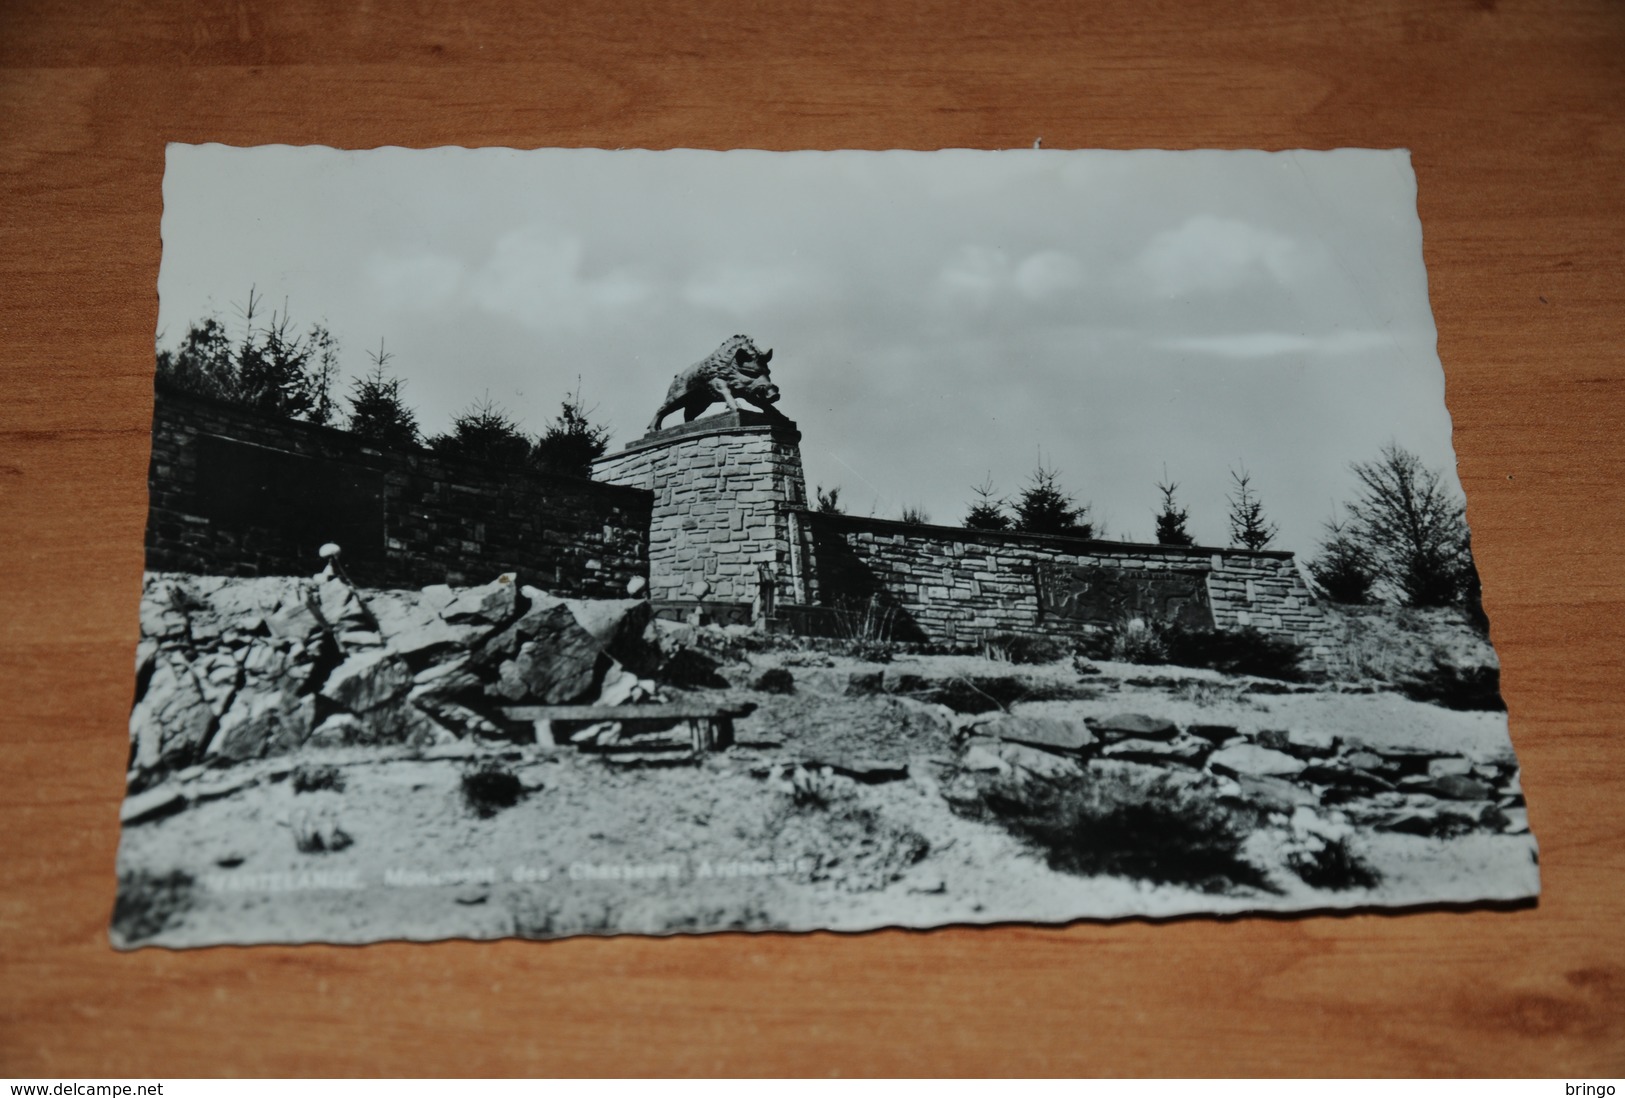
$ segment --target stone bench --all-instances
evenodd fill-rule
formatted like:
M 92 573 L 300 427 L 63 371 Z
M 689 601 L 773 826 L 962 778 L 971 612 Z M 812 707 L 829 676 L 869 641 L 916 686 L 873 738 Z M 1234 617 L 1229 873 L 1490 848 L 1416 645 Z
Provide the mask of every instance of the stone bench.
M 635 741 L 624 745 L 629 749 L 636 749 L 637 725 L 656 725 L 668 727 L 674 724 L 686 724 L 689 731 L 689 749 L 696 755 L 729 747 L 734 743 L 733 719 L 750 714 L 755 708 L 754 703 L 740 703 L 729 707 L 691 701 L 640 705 L 537 705 L 504 707 L 500 711 L 508 720 L 533 722 L 538 744 L 557 743 L 556 733 L 560 725 L 585 727 L 602 722 L 619 722 Z

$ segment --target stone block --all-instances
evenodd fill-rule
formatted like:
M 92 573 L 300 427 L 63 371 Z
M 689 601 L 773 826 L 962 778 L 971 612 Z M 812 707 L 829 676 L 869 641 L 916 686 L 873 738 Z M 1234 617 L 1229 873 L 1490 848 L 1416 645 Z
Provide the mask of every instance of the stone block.
M 1090 723 L 1097 732 L 1110 739 L 1127 738 L 1170 739 L 1178 734 L 1178 727 L 1170 720 L 1137 713 L 1120 713 L 1102 718 L 1092 719 Z
M 1281 777 L 1296 775 L 1304 769 L 1306 764 L 1290 755 L 1253 744 L 1240 744 L 1220 749 L 1209 758 L 1208 765 L 1215 772 L 1232 776 Z
M 977 732 L 1003 740 L 1030 745 L 1054 751 L 1073 753 L 1081 752 L 1097 743 L 1099 738 L 1081 721 L 1047 718 L 1011 716 L 1005 716 L 977 725 Z

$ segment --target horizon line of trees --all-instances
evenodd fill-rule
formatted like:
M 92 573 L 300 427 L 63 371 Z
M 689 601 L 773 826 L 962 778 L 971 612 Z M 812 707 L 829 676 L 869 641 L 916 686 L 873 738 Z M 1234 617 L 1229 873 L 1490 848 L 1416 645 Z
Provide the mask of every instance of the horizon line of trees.
M 1479 583 L 1472 557 L 1464 502 L 1446 490 L 1440 473 L 1393 441 L 1371 461 L 1349 463 L 1360 488 L 1355 498 L 1340 505 L 1323 524 L 1323 536 L 1305 565 L 1311 584 L 1333 602 L 1355 605 L 1388 602 L 1413 607 L 1464 607 L 1477 613 Z M 1061 486 L 1059 470 L 1045 466 L 1042 457 L 1023 490 L 1013 500 L 997 495 L 991 476 L 971 488 L 972 498 L 961 524 L 966 529 L 1103 538 L 1105 527 L 1094 520 L 1090 503 L 1080 503 Z M 1279 527 L 1269 519 L 1248 469 L 1230 469 L 1232 490 L 1227 496 L 1230 547 L 1261 551 L 1273 544 Z M 1196 543 L 1188 528 L 1189 513 L 1176 498 L 1178 486 L 1165 471 L 1155 486 L 1161 501 L 1155 516 L 1156 544 L 1191 547 Z M 819 510 L 841 513 L 838 487 L 827 490 L 817 489 Z M 899 520 L 917 525 L 930 522 L 921 507 L 905 507 Z
M 156 380 L 160 386 L 221 400 L 273 416 L 341 429 L 377 445 L 394 449 L 426 449 L 437 455 L 589 478 L 592 461 L 607 451 L 611 431 L 591 421 L 593 410 L 584 406 L 579 386 L 562 400 L 560 414 L 539 434 L 534 436 L 487 395 L 456 414 L 448 431 L 425 436 L 403 393 L 405 380 L 387 369 L 393 356 L 380 339 L 379 351 L 366 353 L 373 368 L 351 379 L 347 395 L 334 394 L 339 378 L 339 343 L 328 328 L 318 322 L 302 333 L 293 324 L 286 304 L 266 318 L 261 295 L 251 286 L 246 305 L 239 307 L 243 334 L 234 338 L 216 315 L 192 321 L 176 347 L 156 351 Z
M 387 369 L 392 356 L 381 341 L 368 372 L 351 378 L 349 394 L 338 398 L 339 342 L 324 324 L 314 323 L 303 333 L 293 324 L 287 305 L 266 315 L 262 296 L 251 286 L 246 305 L 239 308 L 244 330 L 235 339 L 215 315 L 191 322 L 176 348 L 156 351 L 157 384 L 245 406 L 262 413 L 342 429 L 375 444 L 395 449 L 426 449 L 438 455 L 590 478 L 592 460 L 607 452 L 610 430 L 592 422 L 578 388 L 563 399 L 559 416 L 535 437 L 487 395 L 454 417 L 450 430 L 426 437 L 403 394 L 405 380 Z M 1355 498 L 1335 507 L 1306 570 L 1323 595 L 1339 603 L 1395 602 L 1412 607 L 1476 606 L 1479 592 L 1463 502 L 1444 488 L 1442 477 L 1415 454 L 1390 441 L 1374 460 L 1349 464 L 1359 486 Z M 1045 466 L 1042 454 L 1025 487 L 1011 500 L 997 494 L 991 477 L 970 489 L 974 496 L 962 523 L 965 528 L 1091 538 L 1107 536 L 1089 502 L 1080 502 L 1062 486 L 1059 469 Z M 1279 528 L 1268 518 L 1249 471 L 1232 468 L 1228 518 L 1231 546 L 1259 551 L 1273 543 Z M 1155 487 L 1162 500 L 1155 516 L 1157 544 L 1178 546 L 1195 544 L 1166 468 Z M 839 486 L 815 491 L 819 510 L 840 513 Z M 901 520 L 921 525 L 930 521 L 922 507 L 908 506 Z

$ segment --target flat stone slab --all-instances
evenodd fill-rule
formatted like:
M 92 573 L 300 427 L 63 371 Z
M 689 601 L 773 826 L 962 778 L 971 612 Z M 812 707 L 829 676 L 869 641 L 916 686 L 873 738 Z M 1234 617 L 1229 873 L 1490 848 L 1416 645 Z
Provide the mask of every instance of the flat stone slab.
M 1080 763 L 1069 756 L 1021 743 L 1004 742 L 995 750 L 998 757 L 1022 771 L 1048 778 L 1060 778 L 1076 776 L 1081 773 Z
M 1319 785 L 1331 786 L 1368 793 L 1395 791 L 1395 785 L 1377 774 L 1359 768 L 1322 764 L 1310 764 L 1297 776 L 1300 780 Z
M 122 825 L 133 825 L 152 820 L 180 811 L 187 806 L 187 798 L 178 791 L 162 787 L 127 796 L 121 805 L 120 820 Z
M 1306 764 L 1302 761 L 1284 753 L 1253 744 L 1243 744 L 1221 749 L 1213 754 L 1208 761 L 1209 768 L 1216 772 L 1233 776 L 1294 776 L 1304 771 Z
M 1342 760 L 1345 766 L 1354 768 L 1363 771 L 1380 771 L 1387 768 L 1387 763 L 1382 757 L 1369 750 L 1359 749 L 1344 756 Z
M 826 767 L 830 770 L 867 784 L 875 784 L 906 779 L 910 773 L 906 762 L 845 755 L 823 756 L 805 756 L 804 765 L 811 767 Z
M 1302 806 L 1315 807 L 1319 805 L 1319 799 L 1314 793 L 1280 777 L 1237 775 L 1235 779 L 1240 789 L 1241 796 L 1250 802 L 1279 810 L 1292 810 Z
M 1465 829 L 1465 823 L 1458 818 L 1443 816 L 1434 810 L 1416 809 L 1399 813 L 1377 824 L 1376 830 L 1429 837 L 1437 837 L 1449 835 Z
M 1007 772 L 1011 766 L 984 746 L 971 746 L 964 754 L 961 759 L 961 764 L 965 769 L 973 771 L 984 771 Z
M 1296 729 L 1290 730 L 1271 729 L 1262 731 L 1257 735 L 1257 741 L 1261 746 L 1306 759 L 1320 758 L 1333 754 L 1337 746 L 1337 739 L 1333 734 L 1320 731 Z
M 1196 723 L 1188 726 L 1187 731 L 1192 735 L 1197 736 L 1216 744 L 1220 744 L 1236 737 L 1240 733 L 1235 725 L 1220 724 Z
M 1415 745 L 1383 745 L 1377 746 L 1362 744 L 1361 749 L 1373 751 L 1389 759 L 1420 760 L 1451 756 L 1452 752 L 1445 750 Z
M 978 731 L 1006 741 L 1034 746 L 1048 750 L 1067 753 L 1081 752 L 1099 742 L 1098 738 L 1082 720 L 1017 716 L 1004 716 L 978 725 Z
M 1104 718 L 1094 719 L 1089 722 L 1095 730 L 1108 738 L 1117 739 L 1121 738 L 1170 739 L 1177 735 L 1179 730 L 1176 724 L 1170 720 L 1137 713 L 1119 713 Z
M 1199 766 L 1212 748 L 1211 743 L 1189 736 L 1170 741 L 1143 739 L 1127 739 L 1116 741 L 1103 749 L 1102 755 L 1109 758 L 1158 763 L 1175 763 L 1194 766 Z
M 1466 776 L 1449 774 L 1429 780 L 1418 788 L 1450 800 L 1467 800 L 1474 801 L 1491 799 L 1494 795 L 1494 790 L 1489 784 Z

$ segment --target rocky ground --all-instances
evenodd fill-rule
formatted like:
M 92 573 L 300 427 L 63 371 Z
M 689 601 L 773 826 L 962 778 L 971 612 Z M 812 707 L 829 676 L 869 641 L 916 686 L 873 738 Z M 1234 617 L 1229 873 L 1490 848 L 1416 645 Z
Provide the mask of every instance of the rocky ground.
M 853 647 L 650 622 L 646 601 L 568 602 L 508 580 L 465 591 L 361 592 L 331 573 L 312 580 L 150 576 L 146 590 L 114 939 L 120 946 L 760 929 L 835 929 L 1523 899 L 1539 884 L 1504 713 L 1421 702 L 1388 681 L 1299 684 L 1199 670 L 1063 658 L 1033 666 L 968 655 L 847 655 Z M 684 700 L 752 707 L 727 750 L 657 759 L 614 751 L 618 726 L 560 727 L 539 741 L 530 723 L 504 720 L 506 705 L 600 701 L 623 705 Z

